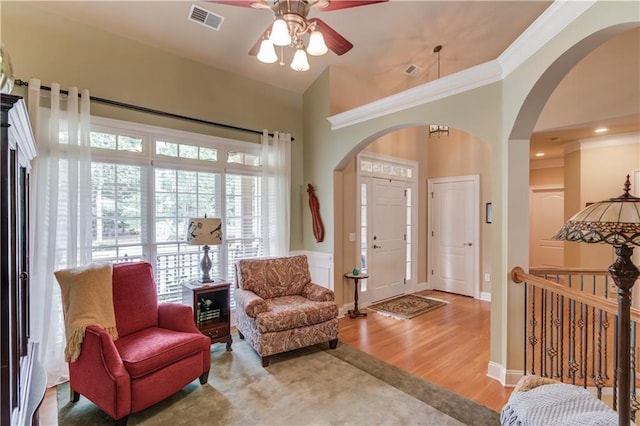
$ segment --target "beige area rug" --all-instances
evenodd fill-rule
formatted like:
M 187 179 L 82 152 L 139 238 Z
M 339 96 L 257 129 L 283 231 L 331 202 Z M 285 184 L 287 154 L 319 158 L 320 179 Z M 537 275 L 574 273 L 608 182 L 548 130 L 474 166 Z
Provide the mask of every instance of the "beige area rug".
M 425 313 L 449 303 L 445 301 L 424 296 L 410 294 L 404 295 L 368 306 L 367 309 L 372 310 L 383 315 L 401 319 L 409 319 Z
M 226 425 L 352 425 L 356 424 L 387 425 L 499 425 L 499 414 L 492 410 L 372 357 L 341 342 L 334 351 L 324 344 L 272 356 L 270 366 L 262 369 L 260 358 L 245 341 L 238 340 L 234 335 L 233 352 L 226 352 L 223 344 L 212 345 L 212 368 L 207 385 L 202 385 L 196 380 L 176 394 L 145 410 L 129 417 L 128 425 L 167 425 L 171 426 Z M 110 419 L 83 396 L 78 403 L 69 403 L 68 384 L 58 386 L 58 425 L 112 425 Z

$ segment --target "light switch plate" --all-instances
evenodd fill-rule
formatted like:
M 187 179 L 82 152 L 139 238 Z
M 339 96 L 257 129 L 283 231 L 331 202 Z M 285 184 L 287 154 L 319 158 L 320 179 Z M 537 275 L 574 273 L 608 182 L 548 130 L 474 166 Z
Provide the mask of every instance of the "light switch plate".
M 356 240 L 356 234 L 354 233 L 349 233 L 349 241 L 351 242 L 355 242 Z
M 485 273 L 484 276 L 484 281 L 486 282 L 490 282 L 491 278 L 489 273 Z

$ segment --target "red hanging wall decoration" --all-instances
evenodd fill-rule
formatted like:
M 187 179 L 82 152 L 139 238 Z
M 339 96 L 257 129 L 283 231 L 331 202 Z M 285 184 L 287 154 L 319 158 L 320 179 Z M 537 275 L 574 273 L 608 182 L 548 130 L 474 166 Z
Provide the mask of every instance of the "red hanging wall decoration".
M 319 202 L 316 196 L 314 187 L 310 184 L 308 184 L 307 191 L 309 195 L 309 205 L 312 217 L 313 227 L 313 232 L 317 242 L 322 242 L 324 238 L 324 227 L 320 216 L 319 207 Z

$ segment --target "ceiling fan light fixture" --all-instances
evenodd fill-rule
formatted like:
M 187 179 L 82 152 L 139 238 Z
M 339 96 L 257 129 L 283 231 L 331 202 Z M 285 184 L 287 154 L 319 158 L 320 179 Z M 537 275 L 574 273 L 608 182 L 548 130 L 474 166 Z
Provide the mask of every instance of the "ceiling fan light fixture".
M 316 29 L 311 32 L 309 42 L 307 49 L 307 53 L 313 56 L 320 56 L 325 54 L 328 52 L 328 48 L 325 42 L 324 37 L 319 30 Z
M 273 43 L 267 38 L 262 40 L 259 52 L 258 53 L 257 58 L 260 62 L 267 63 L 275 63 L 278 59 Z
M 290 37 L 288 26 L 284 19 L 280 15 L 274 22 L 272 26 L 272 30 L 269 39 L 272 44 L 278 46 L 287 46 L 291 44 L 291 35 Z
M 296 71 L 305 71 L 309 70 L 310 66 L 307 57 L 307 55 L 302 45 L 298 45 L 292 61 L 290 65 L 291 68 Z

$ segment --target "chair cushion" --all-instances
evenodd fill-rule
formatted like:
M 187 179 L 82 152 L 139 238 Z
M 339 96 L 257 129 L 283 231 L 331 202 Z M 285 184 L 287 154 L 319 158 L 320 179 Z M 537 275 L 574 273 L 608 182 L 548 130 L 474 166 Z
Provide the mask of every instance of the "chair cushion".
M 179 332 L 155 327 L 151 327 L 118 339 L 115 344 L 123 362 L 132 379 L 144 376 L 191 355 L 202 352 L 202 334 Z
M 151 264 L 146 262 L 136 262 L 132 263 L 122 263 L 113 265 L 113 299 L 117 330 L 120 337 L 145 329 L 158 326 L 158 303 L 157 292 Z
M 301 296 L 284 296 L 265 300 L 269 310 L 256 316 L 256 323 L 261 333 L 274 332 L 312 325 L 319 324 L 337 317 L 338 313 L 337 305 L 333 302 L 318 302 L 312 301 Z
M 254 292 L 259 296 L 266 299 L 277 297 L 302 294 L 303 289 L 307 283 L 311 282 L 311 278 L 306 255 L 298 255 L 298 256 L 261 259 L 245 259 L 238 261 L 238 284 L 240 288 Z

